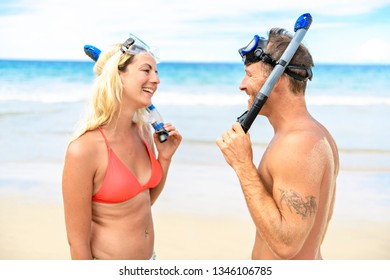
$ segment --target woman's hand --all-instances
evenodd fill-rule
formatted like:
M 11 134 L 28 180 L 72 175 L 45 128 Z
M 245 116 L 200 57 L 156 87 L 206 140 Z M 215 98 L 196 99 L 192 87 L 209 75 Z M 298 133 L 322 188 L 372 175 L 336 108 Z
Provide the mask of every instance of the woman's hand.
M 170 161 L 172 157 L 176 151 L 181 142 L 182 138 L 182 137 L 179 132 L 173 125 L 169 123 L 164 123 L 164 127 L 167 131 L 169 135 L 168 138 L 165 142 L 161 143 L 158 141 L 158 137 L 156 133 L 154 133 L 154 141 L 158 152 L 158 156 L 159 160 L 166 160 Z

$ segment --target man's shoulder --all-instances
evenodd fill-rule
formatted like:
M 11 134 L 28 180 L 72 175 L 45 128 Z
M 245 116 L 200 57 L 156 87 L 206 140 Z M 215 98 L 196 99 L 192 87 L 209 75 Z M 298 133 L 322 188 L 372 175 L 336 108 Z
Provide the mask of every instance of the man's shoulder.
M 312 157 L 316 153 L 323 153 L 323 149 L 328 149 L 327 139 L 321 131 L 315 128 L 311 129 L 296 129 L 283 133 L 277 137 L 274 138 L 271 145 L 272 149 L 272 154 L 276 157 L 281 159 L 279 160 L 284 160 L 288 158 L 293 158 Z
M 281 145 L 287 145 L 298 146 L 310 144 L 313 144 L 323 139 L 323 133 L 319 130 L 314 127 L 303 127 L 305 128 L 300 128 L 292 129 L 280 134 L 280 135 L 277 139 L 278 144 Z

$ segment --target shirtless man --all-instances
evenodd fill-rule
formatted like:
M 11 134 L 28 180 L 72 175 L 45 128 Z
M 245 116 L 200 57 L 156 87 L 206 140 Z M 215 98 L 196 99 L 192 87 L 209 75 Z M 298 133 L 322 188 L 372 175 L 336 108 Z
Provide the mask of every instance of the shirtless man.
M 312 57 L 304 46 L 300 45 L 289 65 L 299 67 L 288 67 L 276 84 L 259 114 L 267 117 L 274 130 L 274 135 L 265 152 L 257 168 L 253 162 L 253 154 L 249 135 L 244 132 L 238 121 L 216 141 L 227 162 L 236 172 L 250 213 L 256 228 L 256 235 L 252 255 L 252 259 L 322 259 L 320 248 L 325 236 L 329 222 L 332 216 L 336 189 L 336 180 L 339 169 L 339 158 L 336 144 L 327 129 L 311 116 L 306 108 L 305 95 L 307 80 L 311 78 Z M 272 29 L 269 33 L 269 40 L 265 42 L 265 50 L 256 51 L 261 43 L 262 38 L 255 38 L 248 47 L 254 47 L 247 53 L 240 50 L 245 66 L 246 74 L 240 86 L 240 90 L 245 91 L 249 97 L 248 104 L 249 108 L 272 70 L 275 63 L 281 56 L 291 40 L 291 36 L 283 29 Z

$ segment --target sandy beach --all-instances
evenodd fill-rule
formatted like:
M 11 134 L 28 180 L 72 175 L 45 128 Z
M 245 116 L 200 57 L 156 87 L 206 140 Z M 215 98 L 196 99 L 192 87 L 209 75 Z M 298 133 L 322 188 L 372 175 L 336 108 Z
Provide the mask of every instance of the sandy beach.
M 254 237 L 254 227 L 246 208 L 235 174 L 225 163 L 215 146 L 208 144 L 184 142 L 172 165 L 166 188 L 153 209 L 156 235 L 155 248 L 158 259 L 165 260 L 249 260 Z M 65 260 L 70 258 L 66 237 L 61 196 L 61 183 L 62 162 L 11 162 L 0 166 L 0 260 Z M 340 154 L 343 162 L 334 217 L 330 224 L 322 249 L 324 259 L 376 260 L 383 259 L 390 260 L 390 230 L 389 206 L 387 202 L 390 191 L 386 190 L 384 200 L 382 195 L 356 188 L 350 181 L 360 174 L 380 173 L 388 176 L 389 170 L 388 162 L 380 159 L 389 155 L 352 154 L 345 152 Z M 371 157 L 377 157 L 369 169 L 356 164 L 358 158 Z M 260 154 L 262 147 L 255 147 L 255 152 Z
M 226 218 L 194 217 L 186 215 L 176 215 L 156 214 L 155 218 L 156 238 L 156 250 L 158 259 L 176 260 L 246 260 L 250 259 L 251 248 L 254 235 L 254 228 L 250 219 Z M 18 202 L 2 199 L 0 205 L 0 218 L 2 225 L 2 230 L 0 234 L 0 260 L 65 260 L 70 259 L 63 220 L 63 214 L 62 205 L 58 204 L 35 205 L 31 204 L 20 205 Z M 322 248 L 323 256 L 326 259 L 341 260 L 345 259 L 356 260 L 386 260 L 390 259 L 389 243 L 390 223 L 385 224 L 377 222 L 362 221 L 358 224 L 343 223 L 336 220 L 332 222 Z

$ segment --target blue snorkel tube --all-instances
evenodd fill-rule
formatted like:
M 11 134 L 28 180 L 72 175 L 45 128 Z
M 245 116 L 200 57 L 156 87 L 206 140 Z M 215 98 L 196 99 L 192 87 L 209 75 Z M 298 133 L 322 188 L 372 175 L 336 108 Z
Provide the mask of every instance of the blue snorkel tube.
M 157 110 L 153 104 L 152 104 L 146 108 L 146 110 L 149 114 L 152 119 L 151 124 L 155 131 L 158 137 L 159 142 L 161 143 L 165 142 L 168 138 L 168 132 L 165 130 L 163 120 L 160 114 Z M 96 62 L 100 56 L 101 50 L 91 45 L 85 45 L 84 47 L 84 51 L 86 55 Z
M 237 120 L 241 125 L 244 131 L 247 132 L 256 118 L 269 96 L 270 93 L 294 55 L 304 37 L 310 26 L 312 22 L 311 14 L 307 13 L 300 16 L 296 22 L 294 28 L 295 33 L 291 41 L 284 52 L 271 73 L 257 95 L 250 109 L 242 114 Z

